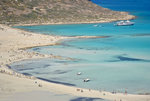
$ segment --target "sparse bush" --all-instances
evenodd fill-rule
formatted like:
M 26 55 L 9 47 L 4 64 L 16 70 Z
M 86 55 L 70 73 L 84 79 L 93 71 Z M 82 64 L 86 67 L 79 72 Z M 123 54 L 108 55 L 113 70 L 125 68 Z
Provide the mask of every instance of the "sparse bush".
M 12 0 L 0 0 L 0 21 L 2 22 L 19 23 L 25 23 L 40 22 L 44 21 L 43 22 L 70 22 L 81 21 L 81 22 L 88 21 L 99 21 L 102 19 L 120 19 L 120 15 L 122 18 L 127 16 L 127 13 L 125 14 L 117 12 L 102 8 L 91 2 L 88 2 L 91 0 L 16 0 L 18 1 Z M 44 9 L 44 11 L 43 12 L 39 9 Z M 11 13 L 9 13 L 9 11 L 11 8 Z M 19 15 L 18 13 L 19 11 Z

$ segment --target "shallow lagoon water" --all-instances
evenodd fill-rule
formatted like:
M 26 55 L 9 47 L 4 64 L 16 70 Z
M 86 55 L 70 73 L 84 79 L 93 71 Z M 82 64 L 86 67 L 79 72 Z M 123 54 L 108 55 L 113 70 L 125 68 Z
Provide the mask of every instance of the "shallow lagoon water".
M 116 40 L 109 38 L 111 39 L 99 39 L 71 40 L 70 42 L 66 41 L 62 42 L 62 45 L 52 46 L 40 47 L 34 48 L 28 51 L 35 51 L 46 54 L 51 54 L 51 53 L 65 57 L 70 57 L 75 59 L 74 61 L 70 60 L 46 59 L 35 60 L 31 61 L 27 61 L 19 62 L 19 65 L 17 70 L 17 67 L 18 63 L 12 65 L 12 67 L 15 67 L 16 71 L 18 71 L 22 73 L 28 73 L 37 77 L 45 78 L 54 81 L 58 81 L 64 83 L 70 83 L 75 86 L 79 87 L 90 88 L 100 90 L 100 89 L 109 91 L 118 90 L 123 92 L 127 87 L 129 93 L 138 93 L 149 92 L 150 88 L 149 86 L 150 82 L 149 68 L 150 64 L 150 59 L 149 48 L 146 46 L 149 46 L 150 40 L 146 39 L 149 37 L 142 36 L 142 38 L 136 37 L 126 37 L 125 41 L 120 39 L 121 38 L 115 39 Z M 135 46 L 134 44 L 130 44 L 125 46 L 120 46 L 124 43 L 126 43 L 132 41 L 132 43 L 139 42 L 138 40 L 143 38 L 143 41 Z M 82 81 L 86 78 L 91 78 L 91 82 L 86 83 Z M 80 76 L 76 75 L 79 71 L 83 73 Z M 21 71 L 20 69 L 24 68 L 28 70 L 25 70 Z M 34 69 L 28 68 L 30 67 L 34 67 Z M 87 45 L 84 45 L 88 43 L 91 43 Z M 138 48 L 141 46 L 143 48 Z M 95 43 L 96 40 L 97 46 Z M 148 43 L 146 44 L 143 43 Z M 140 50 L 142 49 L 143 51 Z
M 133 0 L 120 0 L 123 2 L 118 2 L 118 0 L 102 0 L 97 4 L 116 10 L 120 10 L 129 11 L 133 14 L 137 16 L 137 19 L 133 20 L 136 24 L 133 26 L 117 26 L 119 27 L 113 25 L 115 22 L 99 24 L 80 24 L 58 25 L 54 25 L 32 26 L 17 26 L 17 28 L 22 28 L 26 30 L 39 33 L 66 36 L 90 35 L 91 36 L 110 36 L 106 38 L 88 39 L 83 39 L 65 40 L 61 42 L 61 45 L 41 47 L 37 47 L 29 50 L 30 51 L 35 51 L 46 54 L 51 54 L 74 58 L 74 61 L 68 60 L 51 59 L 29 60 L 16 63 L 12 64 L 12 68 L 17 71 L 23 73 L 46 79 L 53 81 L 57 81 L 56 83 L 66 84 L 79 87 L 96 89 L 99 90 L 104 90 L 111 91 L 115 90 L 123 92 L 126 88 L 129 93 L 141 93 L 150 92 L 150 73 L 149 75 L 150 69 L 150 53 L 149 55 L 150 47 L 150 21 L 149 2 L 148 0 L 144 0 L 139 3 L 139 0 L 134 0 L 134 6 L 133 4 Z M 91 81 L 86 83 L 82 80 L 90 77 Z M 77 72 L 82 72 L 82 75 L 77 75 L 76 76 Z M 125 3 L 127 5 L 122 5 Z

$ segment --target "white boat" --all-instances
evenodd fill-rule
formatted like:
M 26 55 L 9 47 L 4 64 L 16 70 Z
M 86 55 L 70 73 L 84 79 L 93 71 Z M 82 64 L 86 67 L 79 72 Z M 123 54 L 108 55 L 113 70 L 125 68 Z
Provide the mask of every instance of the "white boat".
M 114 25 L 119 26 L 127 26 L 134 25 L 134 22 L 129 21 L 129 20 L 125 21 L 121 21 L 115 23 L 117 24 Z
M 79 72 L 78 71 L 77 75 L 81 75 L 83 73 Z
M 99 26 L 96 24 L 97 25 L 92 25 L 95 27 Z
M 91 80 L 87 78 L 83 80 L 85 81 L 83 82 L 89 82 Z

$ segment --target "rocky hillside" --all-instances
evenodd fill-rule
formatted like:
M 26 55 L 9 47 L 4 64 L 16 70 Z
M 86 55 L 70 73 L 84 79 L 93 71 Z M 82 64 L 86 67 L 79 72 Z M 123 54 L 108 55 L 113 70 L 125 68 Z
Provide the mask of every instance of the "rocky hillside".
M 5 24 L 35 24 L 58 23 L 76 23 L 97 22 L 112 21 L 116 20 L 131 19 L 134 17 L 130 15 L 127 14 L 129 13 L 112 11 L 108 9 L 100 7 L 93 3 L 89 0 L 0 0 L 0 23 Z

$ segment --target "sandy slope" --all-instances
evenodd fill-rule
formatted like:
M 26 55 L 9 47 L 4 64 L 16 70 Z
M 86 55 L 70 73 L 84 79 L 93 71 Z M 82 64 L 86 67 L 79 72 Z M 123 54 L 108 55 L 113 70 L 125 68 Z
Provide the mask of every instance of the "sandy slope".
M 33 53 L 26 52 L 23 48 L 38 46 L 48 45 L 52 45 L 56 43 L 58 41 L 62 39 L 65 39 L 65 37 L 52 36 L 36 34 L 27 32 L 21 30 L 15 29 L 2 25 L 0 25 L 0 101 L 7 101 L 7 97 L 8 99 L 12 94 L 24 92 L 31 93 L 33 91 L 37 92 L 35 91 L 41 92 L 41 96 L 39 93 L 38 97 L 43 97 L 42 92 L 46 91 L 48 92 L 52 92 L 64 94 L 69 94 L 75 96 L 87 97 L 100 98 L 115 101 L 120 101 L 120 99 L 123 101 L 150 101 L 150 95 L 133 95 L 127 94 L 127 95 L 119 93 L 115 94 L 109 93 L 110 92 L 98 91 L 90 90 L 68 86 L 52 83 L 51 83 L 37 79 L 33 77 L 23 76 L 25 75 L 19 74 L 18 74 L 14 72 L 5 65 L 18 61 L 26 59 L 41 58 L 51 57 L 52 58 L 60 58 L 59 56 L 47 55 L 45 55 L 37 53 L 31 52 Z M 33 100 L 31 96 L 31 101 L 35 101 Z M 81 38 L 87 38 L 85 37 L 78 37 Z M 81 93 L 81 89 L 84 91 L 82 92 Z

